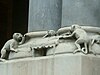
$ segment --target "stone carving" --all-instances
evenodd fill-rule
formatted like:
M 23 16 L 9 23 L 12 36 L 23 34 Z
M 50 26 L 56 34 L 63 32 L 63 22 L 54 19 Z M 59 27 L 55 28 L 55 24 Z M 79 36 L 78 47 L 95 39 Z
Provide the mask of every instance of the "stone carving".
M 77 48 L 73 53 L 75 53 L 79 51 L 84 53 L 85 54 L 89 53 L 88 52 L 87 46 L 88 42 L 88 37 L 86 31 L 82 29 L 79 25 L 74 24 L 74 25 L 71 26 L 71 28 L 72 34 L 70 35 L 69 36 L 67 32 L 67 37 L 66 35 L 59 38 L 64 38 L 65 39 L 69 37 L 73 37 L 74 36 L 77 40 L 76 39 L 75 44 Z M 85 46 L 81 47 L 81 45 L 82 44 Z
M 54 47 L 52 46 L 55 46 L 55 43 L 57 39 L 55 38 L 56 36 L 56 32 L 53 30 L 47 30 L 49 31 L 45 31 L 33 32 L 27 33 L 24 35 L 35 39 L 31 40 L 38 43 L 32 44 L 31 45 L 34 51 L 34 56 L 41 56 L 46 55 L 47 50 Z M 30 42 L 31 44 L 31 41 Z
M 98 36 L 94 36 L 91 40 L 91 45 L 95 44 L 93 43 L 100 44 L 100 35 L 96 35 Z
M 80 52 L 84 54 L 91 54 L 91 53 L 96 55 L 100 55 L 100 28 L 96 27 L 84 26 L 80 26 L 76 24 L 72 25 L 71 27 L 67 27 L 61 28 L 56 32 L 54 30 L 42 31 L 35 32 L 31 32 L 24 34 L 24 36 L 19 33 L 14 33 L 13 38 L 13 39 L 7 41 L 1 51 L 1 58 L 6 59 L 11 59 L 27 57 L 31 57 L 44 56 L 57 54 L 68 53 L 73 53 L 71 54 L 75 53 Z
M 47 33 L 43 38 L 51 36 L 55 36 L 56 34 L 57 33 L 53 30 L 49 30 L 48 32 L 47 30 Z
M 8 59 L 9 53 L 10 51 L 14 52 L 18 52 L 18 51 L 14 49 L 18 48 L 19 43 L 22 41 L 23 35 L 19 33 L 14 33 L 13 35 L 13 39 L 7 41 L 1 50 L 1 58 L 6 59 Z
M 99 51 L 100 47 L 100 35 L 96 35 L 92 37 L 91 36 L 90 45 L 90 50 L 89 48 L 90 52 L 91 52 L 95 55 L 100 55 L 100 49 Z

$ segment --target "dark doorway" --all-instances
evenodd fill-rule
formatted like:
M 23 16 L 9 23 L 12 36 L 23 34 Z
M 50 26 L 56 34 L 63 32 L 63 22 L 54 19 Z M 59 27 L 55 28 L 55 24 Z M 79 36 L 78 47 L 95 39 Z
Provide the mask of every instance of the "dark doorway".
M 21 32 L 23 34 L 27 32 L 27 27 L 28 29 L 27 25 L 28 27 L 28 12 L 29 0 L 13 0 L 13 16 L 12 14 L 13 22 L 13 32 Z
M 28 14 L 29 0 L 0 0 L 0 51 L 6 41 L 12 38 L 12 34 L 16 32 L 19 32 L 23 34 L 27 32 L 28 30 L 27 31 L 28 26 L 27 28 L 28 24 Z

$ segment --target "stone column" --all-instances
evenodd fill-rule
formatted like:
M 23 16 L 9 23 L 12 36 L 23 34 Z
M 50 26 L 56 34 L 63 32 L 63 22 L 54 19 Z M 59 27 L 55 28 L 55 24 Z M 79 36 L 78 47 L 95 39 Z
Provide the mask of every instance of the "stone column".
M 61 24 L 61 14 L 62 10 L 61 12 L 62 6 L 62 0 L 28 0 L 30 1 L 29 4 L 29 18 L 28 31 L 30 32 L 31 31 L 46 30 L 53 29 L 54 30 L 58 30 L 56 29 L 60 28 Z
M 62 7 L 62 27 L 67 26 L 69 26 L 75 23 L 77 24 L 84 25 L 99 26 L 100 26 L 100 0 L 63 0 Z

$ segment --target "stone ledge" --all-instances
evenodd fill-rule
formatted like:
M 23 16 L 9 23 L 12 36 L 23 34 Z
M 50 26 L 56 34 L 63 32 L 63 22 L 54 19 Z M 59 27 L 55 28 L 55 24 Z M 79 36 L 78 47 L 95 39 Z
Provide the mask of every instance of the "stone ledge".
M 100 63 L 100 57 L 92 55 L 84 55 L 80 53 L 76 54 L 61 54 L 53 56 L 38 57 L 28 58 L 19 59 L 9 60 L 5 62 L 0 62 L 0 74 L 5 75 L 100 75 L 100 65 L 99 67 Z

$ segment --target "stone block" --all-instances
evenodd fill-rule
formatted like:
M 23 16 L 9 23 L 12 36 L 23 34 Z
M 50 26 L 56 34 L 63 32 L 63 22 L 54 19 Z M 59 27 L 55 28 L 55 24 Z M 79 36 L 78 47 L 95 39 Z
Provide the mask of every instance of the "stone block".
M 62 0 L 63 4 L 62 2 L 62 27 L 67 26 L 69 26 L 73 24 L 86 25 L 95 26 L 99 27 L 100 25 L 100 20 L 99 22 L 100 16 L 99 12 L 100 14 L 100 7 L 99 9 L 100 5 L 100 0 Z
M 3 75 L 100 75 L 100 58 L 99 56 L 89 55 L 84 55 L 80 53 L 76 54 L 61 54 L 53 56 L 36 57 L 31 58 L 27 58 L 19 59 L 9 60 L 5 62 L 0 62 L 0 74 Z

